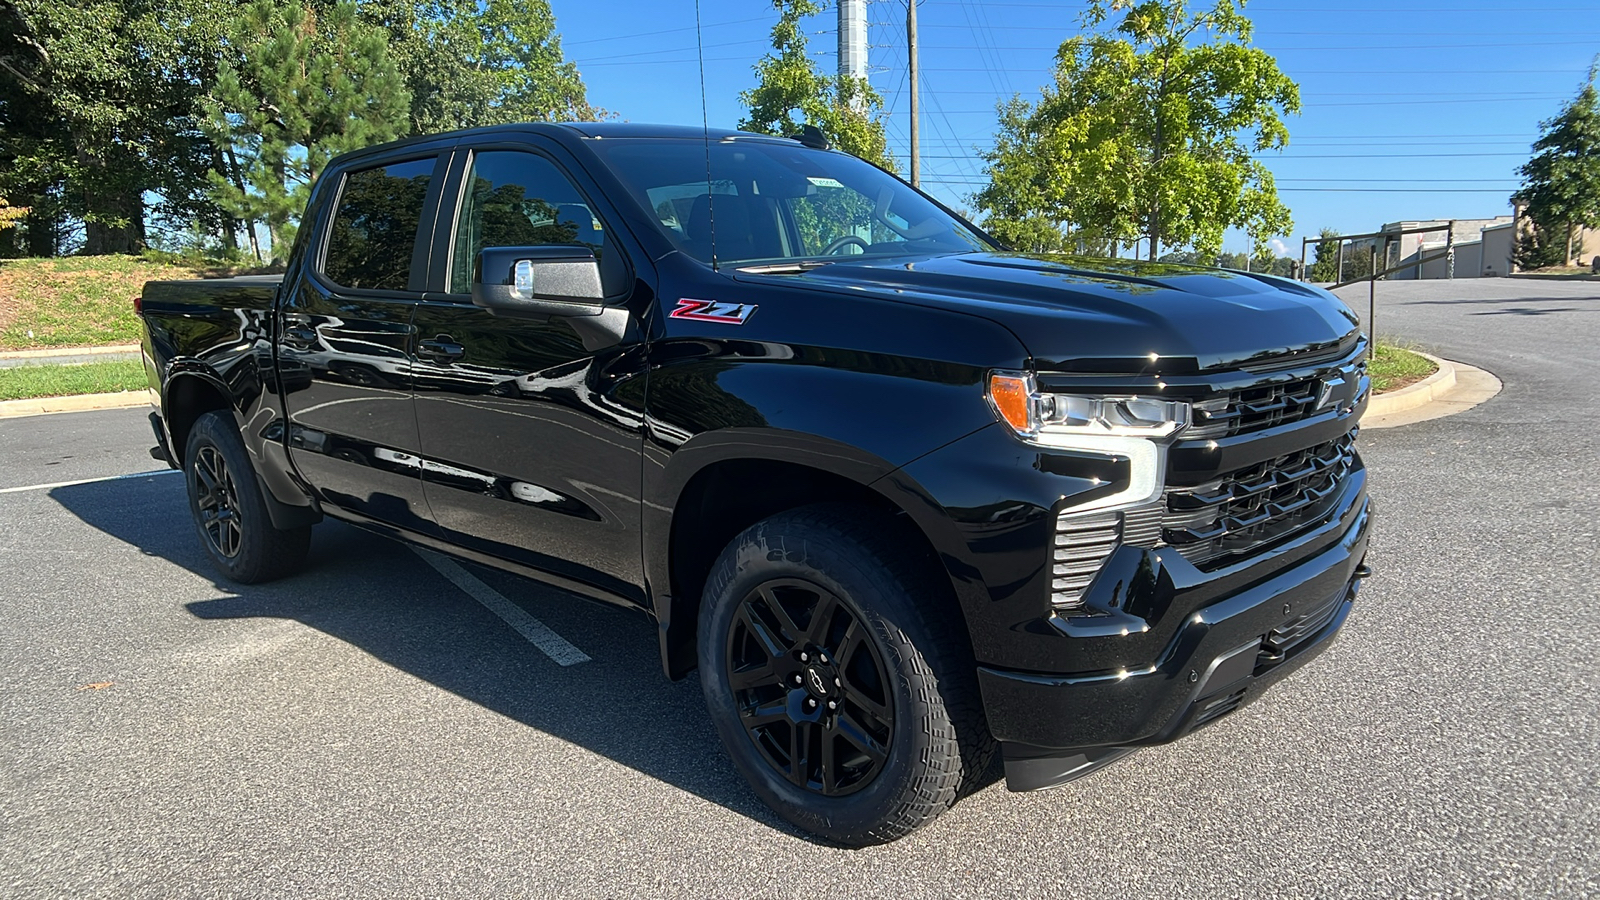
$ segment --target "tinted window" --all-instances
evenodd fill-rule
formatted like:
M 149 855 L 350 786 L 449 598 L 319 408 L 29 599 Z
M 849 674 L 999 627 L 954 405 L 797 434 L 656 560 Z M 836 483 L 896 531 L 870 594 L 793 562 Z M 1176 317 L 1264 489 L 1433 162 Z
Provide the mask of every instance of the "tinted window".
M 330 231 L 324 270 L 325 275 L 339 285 L 351 288 L 405 291 L 409 288 L 411 266 L 425 196 L 435 167 L 434 157 L 352 172 L 346 176 Z
M 995 249 L 988 241 L 896 178 L 854 157 L 782 142 L 750 140 L 716 141 L 708 145 L 697 141 L 621 139 L 590 142 L 592 150 L 603 157 L 661 229 L 684 252 L 703 261 L 717 260 L 732 263 L 871 255 L 880 257 L 968 252 Z
M 513 151 L 475 153 L 468 174 L 466 193 L 457 218 L 450 287 L 454 293 L 470 293 L 481 252 L 486 248 L 577 244 L 589 248 L 601 262 L 602 281 L 609 296 L 619 292 L 625 278 L 619 255 L 597 216 L 571 181 L 548 160 L 535 154 Z

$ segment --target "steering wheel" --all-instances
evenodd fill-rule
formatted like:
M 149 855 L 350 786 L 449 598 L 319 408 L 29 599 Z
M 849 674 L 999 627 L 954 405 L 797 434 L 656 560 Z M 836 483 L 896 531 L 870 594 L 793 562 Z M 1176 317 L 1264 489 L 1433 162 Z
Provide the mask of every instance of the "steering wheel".
M 834 255 L 843 247 L 854 244 L 860 247 L 864 253 L 870 251 L 870 244 L 860 237 L 853 234 L 847 234 L 835 239 L 827 244 L 822 250 L 821 255 L 826 256 Z

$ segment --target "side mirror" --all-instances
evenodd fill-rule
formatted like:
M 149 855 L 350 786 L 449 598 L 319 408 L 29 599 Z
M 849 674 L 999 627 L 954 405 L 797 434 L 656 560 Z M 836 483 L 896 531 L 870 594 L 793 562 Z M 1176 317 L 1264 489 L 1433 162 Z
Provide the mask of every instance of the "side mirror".
M 542 246 L 485 248 L 482 252 L 472 287 L 472 303 L 492 312 L 541 316 L 594 316 L 602 314 L 604 293 L 597 259 L 589 248 L 581 245 L 550 245 Z

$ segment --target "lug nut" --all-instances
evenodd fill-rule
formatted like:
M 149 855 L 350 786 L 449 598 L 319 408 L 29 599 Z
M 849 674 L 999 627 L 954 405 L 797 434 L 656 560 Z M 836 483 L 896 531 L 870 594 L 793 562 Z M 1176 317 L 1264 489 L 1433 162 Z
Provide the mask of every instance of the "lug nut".
M 827 664 L 829 660 L 828 659 L 825 653 L 819 653 L 819 661 L 824 664 Z
M 799 686 L 803 686 L 803 678 L 799 675 L 795 675 L 793 679 L 795 685 Z
M 814 699 L 807 699 L 807 709 L 814 709 L 817 705 L 817 701 Z
M 809 660 L 808 654 L 805 652 L 800 652 L 799 657 L 800 661 L 805 662 Z
M 842 687 L 842 682 L 840 678 L 834 677 L 834 683 L 835 687 Z
M 837 703 L 834 701 L 829 701 L 827 705 L 829 710 L 837 710 Z

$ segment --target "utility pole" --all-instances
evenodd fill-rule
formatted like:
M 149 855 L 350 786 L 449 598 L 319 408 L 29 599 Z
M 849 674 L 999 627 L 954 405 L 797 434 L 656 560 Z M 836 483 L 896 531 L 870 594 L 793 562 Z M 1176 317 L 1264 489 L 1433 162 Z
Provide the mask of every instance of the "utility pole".
M 868 75 L 867 12 L 867 0 L 838 0 L 838 75 L 865 81 Z M 857 96 L 857 111 L 865 111 L 865 98 Z
M 913 187 L 919 187 L 920 177 L 918 61 L 918 45 L 916 11 L 916 0 L 907 0 L 907 40 L 909 68 L 908 76 L 910 91 L 910 182 Z

